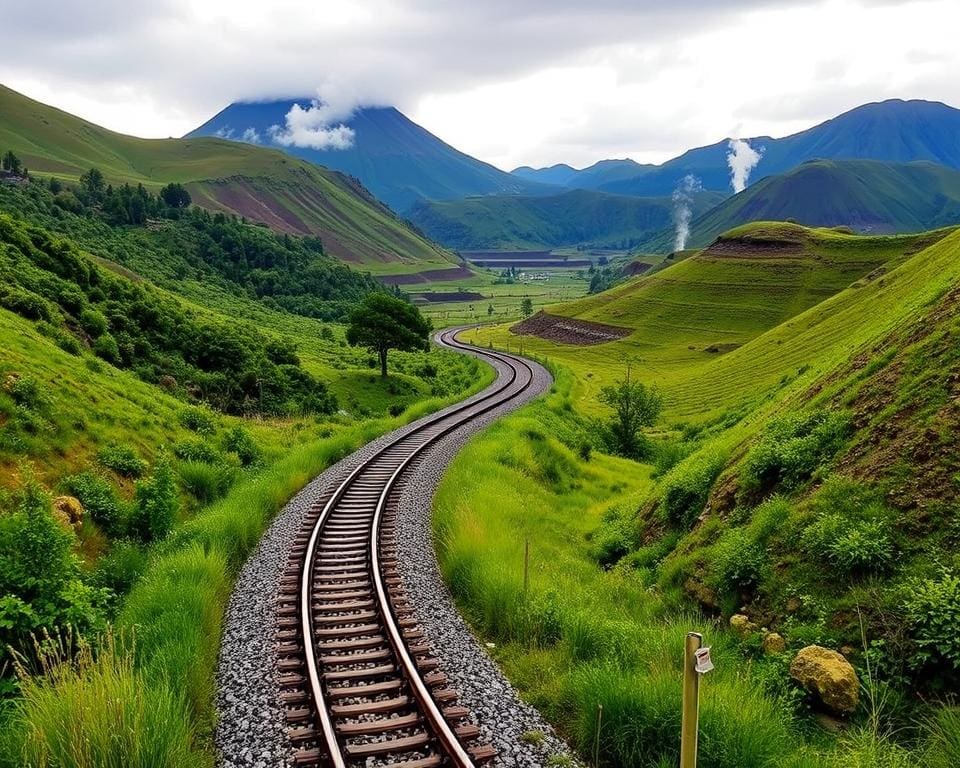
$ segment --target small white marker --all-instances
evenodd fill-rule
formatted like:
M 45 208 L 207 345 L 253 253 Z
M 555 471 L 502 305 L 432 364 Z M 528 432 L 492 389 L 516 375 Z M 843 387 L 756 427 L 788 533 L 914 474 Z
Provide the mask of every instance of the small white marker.
M 712 662 L 710 652 L 710 647 L 704 647 L 695 651 L 695 671 L 700 674 L 708 673 L 714 669 L 714 665 Z

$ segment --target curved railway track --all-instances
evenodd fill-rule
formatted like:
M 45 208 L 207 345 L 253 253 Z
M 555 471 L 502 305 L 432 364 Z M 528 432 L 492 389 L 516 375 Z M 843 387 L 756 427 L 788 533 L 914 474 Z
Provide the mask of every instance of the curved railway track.
M 493 759 L 496 751 L 480 742 L 480 729 L 469 721 L 469 711 L 457 704 L 457 693 L 449 688 L 422 630 L 418 627 L 398 576 L 394 538 L 396 507 L 404 481 L 429 446 L 467 422 L 516 398 L 531 386 L 535 374 L 523 359 L 461 344 L 451 330 L 440 335 L 441 344 L 488 359 L 501 373 L 496 382 L 483 392 L 422 422 L 382 447 L 309 511 L 297 536 L 281 583 L 277 615 L 277 643 L 280 692 L 297 765 L 342 768 L 389 766 L 397 768 L 470 767 Z

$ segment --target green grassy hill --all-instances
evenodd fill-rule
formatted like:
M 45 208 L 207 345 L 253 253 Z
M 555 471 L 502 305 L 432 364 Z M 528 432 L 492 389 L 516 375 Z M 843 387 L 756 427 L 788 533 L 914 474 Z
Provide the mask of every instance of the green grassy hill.
M 499 195 L 440 202 L 425 201 L 418 204 L 409 213 L 411 220 L 429 236 L 449 247 L 463 250 L 484 249 L 529 249 L 583 246 L 625 250 L 635 246 L 671 224 L 674 204 L 670 197 L 652 198 L 637 198 L 584 190 L 575 190 L 552 196 Z M 705 211 L 724 197 L 718 193 L 697 193 L 693 207 L 695 215 Z
M 579 373 L 588 410 L 598 407 L 591 399 L 601 384 L 622 371 L 625 360 L 634 360 L 640 375 L 664 382 L 670 415 L 706 419 L 728 405 L 738 389 L 723 390 L 720 401 L 690 381 L 721 363 L 729 353 L 864 278 L 887 271 L 930 242 L 946 235 L 946 229 L 933 234 L 865 237 L 780 223 L 756 223 L 728 232 L 716 244 L 651 275 L 637 277 L 603 293 L 546 309 L 552 314 L 628 328 L 631 334 L 616 343 L 584 347 L 566 346 L 533 340 L 534 347 L 562 360 Z M 768 374 L 774 379 L 782 375 L 781 367 L 775 364 Z M 504 341 L 513 335 L 500 332 L 497 338 Z
M 730 198 L 696 218 L 691 225 L 691 246 L 702 247 L 727 230 L 752 221 L 794 220 L 808 226 L 827 227 L 846 226 L 863 233 L 917 232 L 960 222 L 960 171 L 927 162 L 918 162 L 898 164 L 867 160 L 818 160 L 807 162 L 786 173 L 762 179 L 740 194 Z M 672 232 L 665 231 L 645 246 L 664 253 L 672 248 Z
M 142 139 L 115 133 L 33 100 L 0 85 L 0 148 L 13 150 L 32 172 L 74 180 L 91 167 L 98 167 L 112 183 L 140 184 L 155 190 L 165 183 L 180 182 L 187 187 L 196 203 L 214 211 L 222 211 L 267 224 L 277 231 L 321 236 L 328 253 L 381 275 L 453 267 L 456 258 L 418 234 L 370 195 L 359 183 L 345 176 L 275 150 L 213 138 L 181 139 Z
M 548 311 L 571 318 L 617 324 L 631 331 L 624 340 L 584 347 L 524 337 L 524 347 L 560 365 L 561 379 L 551 401 L 531 407 L 467 450 L 441 488 L 437 522 L 443 566 L 455 595 L 484 636 L 495 641 L 514 682 L 589 756 L 597 746 L 618 766 L 676 759 L 678 649 L 684 631 L 701 630 L 721 660 L 717 677 L 708 678 L 711 704 L 702 712 L 703 759 L 723 768 L 781 765 L 805 767 L 951 765 L 959 758 L 960 713 L 950 695 L 960 683 L 960 648 L 951 631 L 960 609 L 958 409 L 960 314 L 960 231 L 954 228 L 919 235 L 865 237 L 786 224 L 760 223 L 727 232 L 715 245 L 662 272 Z M 661 388 L 666 406 L 639 461 L 629 465 L 589 449 L 611 450 L 595 419 L 610 416 L 597 400 L 598 388 L 622 379 L 631 360 L 633 379 Z M 824 706 L 790 678 L 790 665 L 798 650 L 812 644 L 838 650 L 852 664 L 862 686 L 859 704 L 841 719 L 823 719 Z M 528 591 L 498 564 L 518 558 L 518 530 L 524 530 L 535 558 L 535 583 Z M 517 347 L 518 337 L 503 326 L 474 332 L 478 343 Z M 598 703 L 603 705 L 604 730 L 596 730 Z M 844 727 L 823 732 L 823 721 Z M 497 489 L 477 481 L 492 476 Z
M 154 196 L 143 204 L 157 215 L 138 225 L 112 223 L 111 195 L 100 205 L 79 203 L 80 189 L 52 192 L 47 182 L 0 185 L 0 528 L 0 766 L 61 762 L 213 766 L 214 674 L 222 619 L 237 570 L 283 503 L 320 471 L 378 435 L 486 385 L 493 373 L 474 359 L 442 350 L 391 354 L 391 376 L 382 379 L 366 349 L 349 347 L 339 319 L 377 284 L 320 252 L 316 238 L 296 238 L 201 210 L 164 210 Z M 49 634 L 78 649 L 89 640 L 99 648 L 95 660 L 81 653 L 51 678 L 35 671 L 35 639 Z M 62 715 L 50 716 L 49 705 L 86 713 L 64 739 Z M 23 654 L 24 670 L 14 670 L 12 648 Z M 129 718 L 122 737 L 117 737 L 116 717 Z M 136 634 L 136 654 L 126 642 Z

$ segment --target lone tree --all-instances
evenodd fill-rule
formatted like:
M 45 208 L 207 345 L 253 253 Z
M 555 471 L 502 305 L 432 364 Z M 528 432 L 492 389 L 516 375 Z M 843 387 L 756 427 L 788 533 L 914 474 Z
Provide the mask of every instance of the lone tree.
M 12 150 L 8 150 L 3 156 L 2 161 L 2 169 L 17 175 L 21 172 L 21 160 L 16 156 Z
M 159 193 L 161 198 L 168 207 L 172 208 L 183 209 L 189 207 L 192 201 L 190 194 L 180 183 L 170 183 L 162 188 Z M 286 235 L 287 241 L 289 244 L 289 239 Z
M 525 317 L 529 317 L 533 312 L 533 303 L 531 297 L 524 297 L 521 302 L 521 314 Z
M 629 365 L 625 378 L 615 384 L 604 386 L 600 391 L 599 400 L 614 411 L 613 415 L 604 425 L 605 436 L 609 447 L 613 452 L 628 458 L 643 459 L 649 451 L 648 443 L 643 433 L 643 429 L 654 424 L 662 411 L 663 399 L 658 389 L 632 380 Z
M 429 335 L 432 329 L 430 321 L 423 317 L 418 308 L 404 300 L 385 293 L 378 292 L 369 294 L 351 315 L 346 337 L 351 346 L 362 346 L 378 354 L 382 377 L 387 377 L 387 354 L 390 349 L 409 351 L 429 349 Z

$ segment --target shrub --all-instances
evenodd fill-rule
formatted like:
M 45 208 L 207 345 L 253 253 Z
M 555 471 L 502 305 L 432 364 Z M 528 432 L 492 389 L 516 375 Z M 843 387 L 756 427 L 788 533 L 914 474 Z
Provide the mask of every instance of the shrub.
M 634 544 L 634 537 L 631 532 L 629 523 L 614 510 L 610 510 L 605 516 L 601 525 L 592 535 L 590 555 L 601 567 L 607 568 L 615 564 L 632 551 Z
M 660 477 L 664 475 L 677 464 L 692 453 L 695 446 L 687 442 L 672 440 L 665 440 L 653 444 L 654 477 Z
M 105 478 L 90 471 L 64 478 L 63 487 L 80 501 L 88 515 L 109 535 L 116 536 L 124 532 L 128 515 L 128 511 L 111 483 Z
M 916 579 L 909 585 L 904 603 L 909 633 L 915 647 L 911 664 L 916 668 L 930 667 L 943 669 L 956 681 L 960 672 L 960 634 L 957 630 L 960 625 L 960 576 L 949 570 L 944 570 L 938 578 Z M 948 679 L 942 682 L 949 684 Z
M 53 630 L 62 625 L 70 624 L 82 632 L 102 625 L 105 594 L 84 584 L 81 578 L 80 565 L 72 550 L 75 540 L 71 531 L 60 524 L 53 516 L 49 497 L 29 476 L 25 487 L 12 499 L 14 508 L 0 512 L 0 674 L 3 674 L 8 646 L 27 653 L 29 633 L 44 629 Z
M 181 411 L 178 416 L 178 419 L 181 425 L 190 430 L 202 435 L 209 436 L 215 434 L 217 422 L 215 414 L 210 409 L 203 407 L 194 407 Z
M 243 466 L 249 466 L 258 462 L 261 457 L 261 453 L 260 449 L 248 431 L 243 427 L 238 425 L 232 428 L 228 433 L 225 440 L 224 447 L 228 452 L 235 453 Z
M 136 483 L 135 506 L 131 513 L 130 522 L 130 532 L 144 542 L 151 542 L 165 537 L 172 527 L 178 512 L 177 490 L 169 460 L 164 451 L 158 455 L 152 476 Z
M 109 324 L 107 318 L 100 312 L 91 308 L 83 309 L 79 318 L 80 325 L 85 332 L 93 339 L 97 339 L 108 331 Z
M 661 515 L 672 524 L 685 528 L 690 528 L 704 508 L 712 486 L 722 470 L 725 463 L 725 456 L 715 452 L 700 452 L 692 455 L 674 467 L 663 479 L 659 508 Z
M 599 401 L 612 410 L 613 414 L 602 424 L 601 434 L 609 450 L 613 453 L 629 458 L 640 460 L 646 458 L 650 451 L 649 441 L 643 433 L 644 428 L 652 426 L 658 419 L 663 407 L 663 396 L 656 387 L 649 387 L 641 382 L 631 381 L 629 369 L 625 378 L 615 384 L 602 387 L 598 397 Z
M 840 476 L 833 476 L 826 481 L 813 500 L 813 507 L 817 515 L 814 522 L 803 532 L 802 545 L 812 557 L 826 560 L 833 566 L 848 575 L 876 573 L 888 570 L 893 563 L 895 551 L 889 532 L 893 516 L 872 489 Z
M 213 447 L 203 440 L 183 440 L 178 442 L 174 445 L 173 452 L 176 457 L 184 461 L 202 462 L 211 464 L 219 461 L 221 457 Z
M 235 480 L 236 472 L 234 468 L 228 465 L 220 464 L 212 464 L 196 461 L 181 462 L 179 472 L 183 486 L 200 504 L 208 504 L 226 495 Z
M 100 586 L 110 589 L 115 595 L 122 595 L 126 594 L 144 571 L 147 561 L 147 556 L 143 549 L 135 542 L 127 540 L 119 540 L 114 543 L 108 552 L 97 561 L 97 565 L 93 575 L 94 582 Z
M 0 305 L 26 319 L 33 320 L 51 320 L 54 315 L 50 303 L 40 296 L 28 290 L 15 286 L 5 286 L 0 291 Z
M 102 448 L 98 453 L 98 462 L 103 466 L 125 477 L 136 478 L 140 477 L 147 468 L 147 463 L 137 455 L 135 451 L 128 446 L 110 444 Z
M 105 333 L 94 341 L 92 348 L 95 354 L 102 359 L 114 365 L 119 365 L 121 361 L 119 346 L 115 338 L 110 333 Z
M 39 383 L 34 378 L 27 376 L 19 376 L 8 385 L 8 391 L 11 397 L 18 406 L 42 412 L 49 403 L 49 399 Z
M 849 414 L 837 411 L 816 411 L 811 413 L 783 418 L 773 422 L 767 427 L 759 440 L 746 456 L 741 473 L 741 488 L 748 493 L 766 493 L 778 487 L 788 491 L 795 489 L 808 480 L 821 463 L 830 458 L 838 451 L 849 430 Z
M 737 594 L 742 590 L 752 590 L 759 585 L 766 562 L 765 550 L 745 529 L 737 528 L 726 531 L 714 548 L 715 573 L 720 587 Z

